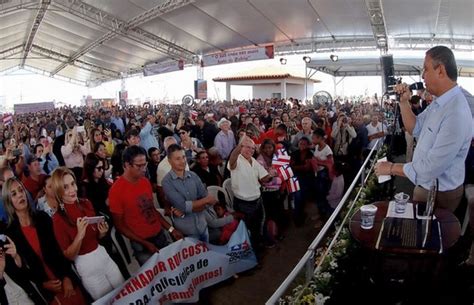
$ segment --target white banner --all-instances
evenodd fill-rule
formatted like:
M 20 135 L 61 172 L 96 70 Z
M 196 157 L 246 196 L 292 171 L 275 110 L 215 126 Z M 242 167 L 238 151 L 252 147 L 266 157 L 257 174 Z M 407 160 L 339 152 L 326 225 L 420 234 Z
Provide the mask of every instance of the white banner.
M 37 103 L 30 103 L 18 104 L 14 104 L 14 113 L 17 114 L 34 113 L 44 111 L 54 110 L 54 102 L 41 102 Z
M 184 63 L 183 59 L 178 61 L 167 62 L 161 63 L 154 63 L 148 64 L 144 66 L 143 71 L 144 76 L 150 76 L 158 74 L 171 72 L 181 70 L 185 69 L 184 68 Z
M 136 274 L 129 279 L 120 287 L 93 303 L 93 305 L 133 305 L 156 304 L 166 304 L 198 301 L 199 291 L 203 288 L 213 285 L 226 279 L 237 273 L 253 268 L 257 264 L 255 255 L 250 245 L 249 238 L 245 224 L 241 221 L 237 229 L 231 237 L 227 245 L 219 246 L 204 243 L 192 238 L 186 238 L 175 242 L 156 253 L 144 264 Z
M 208 55 L 203 56 L 202 59 L 203 66 L 208 66 L 231 63 L 251 61 L 255 60 L 270 59 L 274 58 L 274 49 L 273 45 L 270 46 L 253 48 L 249 49 L 234 51 L 225 52 Z

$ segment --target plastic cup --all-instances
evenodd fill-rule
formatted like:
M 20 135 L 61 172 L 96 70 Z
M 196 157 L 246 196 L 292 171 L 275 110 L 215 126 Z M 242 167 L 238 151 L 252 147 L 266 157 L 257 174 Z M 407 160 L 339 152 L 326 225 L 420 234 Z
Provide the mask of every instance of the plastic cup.
M 401 214 L 405 213 L 407 203 L 410 197 L 409 195 L 402 192 L 395 195 L 395 211 L 397 214 Z
M 370 205 L 365 205 L 360 208 L 361 216 L 361 228 L 364 229 L 372 229 L 374 225 L 374 221 L 377 210 L 376 206 L 372 204 L 368 204 Z

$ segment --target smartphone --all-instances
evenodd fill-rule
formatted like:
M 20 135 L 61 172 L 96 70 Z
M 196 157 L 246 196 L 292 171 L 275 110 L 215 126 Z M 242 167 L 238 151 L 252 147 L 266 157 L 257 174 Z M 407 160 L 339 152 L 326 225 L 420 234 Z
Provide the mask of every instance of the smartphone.
M 86 217 L 86 222 L 87 220 L 88 224 L 97 224 L 103 222 L 101 221 L 105 221 L 105 217 L 103 216 L 95 216 L 93 217 Z
M 84 133 L 85 131 L 85 130 L 84 126 L 78 126 L 76 130 L 77 130 L 78 133 Z
M 0 235 L 0 248 L 2 248 L 2 250 L 7 243 L 8 243 L 6 236 L 7 235 L 1 234 Z
M 12 154 L 14 157 L 18 157 L 19 156 L 22 154 L 22 150 L 17 148 L 12 150 Z

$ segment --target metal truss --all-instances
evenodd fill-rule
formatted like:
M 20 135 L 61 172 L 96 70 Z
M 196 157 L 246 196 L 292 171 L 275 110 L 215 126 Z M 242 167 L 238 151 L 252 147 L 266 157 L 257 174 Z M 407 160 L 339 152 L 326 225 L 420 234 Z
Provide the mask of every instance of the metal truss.
M 40 7 L 37 13 L 35 20 L 34 20 L 30 31 L 27 39 L 25 45 L 20 63 L 20 67 L 21 69 L 24 65 L 30 51 L 36 34 L 40 26 L 46 12 L 51 2 L 51 0 L 42 0 L 41 3 Z
M 372 29 L 375 41 L 379 49 L 385 52 L 388 50 L 388 40 L 384 14 L 382 5 L 381 0 L 365 0 L 366 7 L 368 12 L 369 19 Z
M 111 39 L 119 35 L 122 35 L 134 41 L 147 46 L 164 54 L 175 59 L 189 59 L 195 54 L 187 50 L 153 34 L 137 27 L 159 16 L 184 6 L 195 0 L 167 0 L 161 4 L 127 21 L 121 20 L 97 8 L 78 0 L 69 0 L 68 4 L 58 1 L 53 2 L 54 6 L 83 19 L 110 30 L 108 32 L 89 44 L 78 50 L 64 62 L 55 69 L 52 73 L 52 76 L 63 69 L 69 64 L 98 46 Z
M 438 37 L 427 37 L 423 38 L 417 37 L 396 37 L 390 45 L 390 49 L 411 50 L 426 50 L 434 46 L 439 45 L 445 45 L 450 47 L 451 49 L 459 51 L 467 51 L 474 52 L 474 38 L 454 38 L 444 37 L 446 38 Z
M 101 75 L 108 79 L 115 78 L 120 78 L 120 73 L 116 71 L 98 66 L 94 64 L 89 63 L 82 60 L 76 60 L 70 63 L 70 64 L 81 69 L 94 73 Z M 56 61 L 61 62 L 67 61 L 70 57 L 66 55 L 53 50 L 47 49 L 36 45 L 32 45 L 31 49 L 31 53 L 37 54 Z M 50 77 L 55 75 L 50 73 Z
M 373 38 L 373 37 L 362 36 L 360 37 L 343 37 L 339 38 L 331 37 L 325 37 L 315 38 L 311 40 L 297 40 L 293 43 L 286 42 L 284 43 L 275 43 L 275 53 L 281 56 L 295 54 L 318 53 L 323 53 L 337 51 L 359 51 L 376 50 L 377 46 Z
M 24 1 L 26 0 L 11 0 L 4 4 L 0 4 L 0 16 L 8 15 L 8 14 L 19 11 L 20 10 L 37 7 L 36 6 L 38 5 L 38 1 L 36 0 Z
M 24 44 L 20 45 L 18 45 L 4 50 L 0 50 L 0 60 L 6 59 L 12 56 L 22 53 Z

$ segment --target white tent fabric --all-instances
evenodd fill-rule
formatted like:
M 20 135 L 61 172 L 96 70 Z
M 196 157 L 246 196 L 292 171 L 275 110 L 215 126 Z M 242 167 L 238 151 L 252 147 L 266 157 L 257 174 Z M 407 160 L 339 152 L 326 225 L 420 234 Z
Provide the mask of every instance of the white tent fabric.
M 143 65 L 150 62 L 162 62 L 183 59 L 188 66 L 199 56 L 237 48 L 275 44 L 276 54 L 322 52 L 348 50 L 374 50 L 378 48 L 399 49 L 426 49 L 433 45 L 444 44 L 456 49 L 473 52 L 474 18 L 474 0 L 433 1 L 427 0 L 158 0 L 0 0 L 0 72 L 19 67 L 27 67 L 44 74 L 78 81 L 83 84 L 120 78 L 127 75 L 141 73 Z

